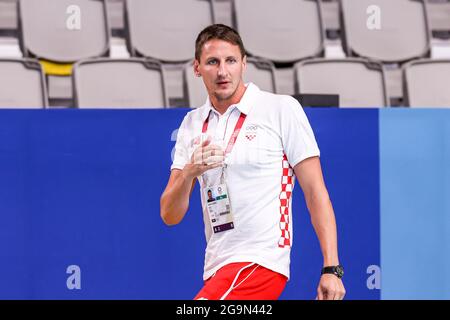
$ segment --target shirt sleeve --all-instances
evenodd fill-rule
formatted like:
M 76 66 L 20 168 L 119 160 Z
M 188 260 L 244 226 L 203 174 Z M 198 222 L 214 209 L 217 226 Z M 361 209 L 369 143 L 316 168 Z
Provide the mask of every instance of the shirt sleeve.
M 187 116 L 185 116 L 178 130 L 176 142 L 174 149 L 172 152 L 172 160 L 173 160 L 170 170 L 177 169 L 182 170 L 189 161 L 189 157 L 188 142 L 187 144 L 188 139 L 187 134 L 188 136 L 187 125 Z
M 305 113 L 302 107 L 298 101 L 290 96 L 287 96 L 282 106 L 281 117 L 281 138 L 285 154 L 289 163 L 292 168 L 297 164 L 306 159 L 312 157 L 321 155 L 312 129 Z

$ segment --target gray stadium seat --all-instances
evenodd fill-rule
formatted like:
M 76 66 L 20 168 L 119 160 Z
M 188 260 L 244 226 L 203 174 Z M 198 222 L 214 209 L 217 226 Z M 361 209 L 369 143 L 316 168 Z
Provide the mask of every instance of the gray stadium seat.
M 276 91 L 275 73 L 273 64 L 268 61 L 249 57 L 247 60 L 247 68 L 244 74 L 244 83 L 252 82 L 256 84 L 261 90 L 263 90 L 275 93 Z M 207 94 L 202 78 L 196 77 L 193 71 L 193 63 L 191 62 L 186 64 L 184 69 L 185 89 L 185 94 L 188 99 L 189 107 L 193 108 L 200 107 L 206 102 Z
M 186 63 L 183 71 L 184 85 L 184 94 L 187 98 L 189 107 L 194 108 L 201 107 L 205 102 L 208 94 L 201 77 L 196 77 L 193 70 L 193 61 Z
M 10 30 L 17 29 L 17 19 L 16 12 L 17 12 L 16 8 L 16 4 L 15 0 L 0 0 L 0 32 L 4 29 Z
M 125 0 L 107 0 L 107 9 L 109 25 L 112 30 L 123 30 L 125 26 L 124 25 L 124 6 Z
M 26 56 L 34 56 L 38 58 L 60 63 L 72 63 L 81 59 L 107 55 L 109 48 L 109 31 L 105 4 L 103 0 L 20 0 L 20 9 L 23 51 Z M 77 21 L 82 22 L 78 29 Z M 79 15 L 80 19 L 76 19 Z
M 48 104 L 46 92 L 46 87 L 42 69 L 38 61 L 27 59 L 20 60 L 12 59 L 0 59 L 0 108 L 45 108 Z
M 381 64 L 358 58 L 350 58 L 348 59 L 318 59 L 306 60 L 295 65 L 296 89 L 298 94 L 324 94 L 339 95 L 339 107 L 382 107 L 388 105 L 385 78 L 383 68 Z
M 420 0 L 341 0 L 342 28 L 344 32 L 344 47 L 348 56 L 360 56 L 388 63 L 399 63 L 416 58 L 428 55 L 430 50 L 430 41 L 425 4 Z M 380 13 L 379 26 L 373 18 L 378 16 L 377 12 Z
M 247 59 L 247 66 L 246 71 L 244 74 L 244 80 L 246 83 L 251 82 L 255 83 L 261 90 L 268 91 L 273 93 L 277 93 L 276 92 L 275 68 L 272 62 L 266 60 L 249 57 Z
M 81 61 L 75 64 L 73 74 L 74 95 L 75 99 L 75 106 L 79 108 L 163 108 L 167 106 L 166 92 L 163 72 L 160 63 L 146 59 L 133 58 L 131 59 L 112 59 L 101 58 Z
M 403 70 L 404 74 L 405 96 L 406 104 L 412 107 L 450 108 L 450 59 L 442 60 L 436 60 L 423 59 L 419 60 L 413 61 L 405 65 Z
M 264 58 L 279 63 L 292 63 L 310 57 L 316 57 L 322 55 L 324 48 L 324 34 L 321 15 L 320 2 L 312 0 L 282 0 L 278 1 L 268 0 L 234 0 L 234 14 L 236 26 L 242 37 L 247 51 L 251 55 Z
M 130 50 L 133 56 L 139 55 L 152 58 L 166 62 L 186 62 L 194 58 L 195 42 L 198 33 L 205 27 L 214 22 L 212 3 L 208 0 L 126 0 L 126 13 L 128 28 L 128 38 Z

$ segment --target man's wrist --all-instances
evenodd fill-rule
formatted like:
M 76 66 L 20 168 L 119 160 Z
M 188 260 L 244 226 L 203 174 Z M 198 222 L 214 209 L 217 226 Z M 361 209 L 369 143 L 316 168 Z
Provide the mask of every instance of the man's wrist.
M 191 164 L 188 164 L 183 168 L 182 173 L 183 179 L 188 183 L 192 183 L 195 178 L 196 178 L 191 172 L 190 168 Z
M 323 262 L 323 267 L 331 266 L 335 266 L 340 265 L 339 261 L 340 260 L 336 258 L 333 258 L 329 259 L 324 259 Z
M 340 279 L 343 277 L 344 273 L 344 269 L 342 265 L 338 264 L 339 265 L 327 266 L 323 267 L 321 271 L 321 275 L 327 274 L 331 274 L 334 275 Z

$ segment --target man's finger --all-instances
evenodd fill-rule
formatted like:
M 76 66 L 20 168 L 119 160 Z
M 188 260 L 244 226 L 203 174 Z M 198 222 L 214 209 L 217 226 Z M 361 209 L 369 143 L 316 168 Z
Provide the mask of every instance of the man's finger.
M 201 144 L 201 145 L 199 146 L 204 147 L 208 146 L 211 142 L 212 140 L 210 136 L 208 135 L 206 138 L 206 139 L 202 137 Z
M 342 288 L 339 293 L 339 300 L 343 300 L 345 296 L 345 289 Z
M 337 295 L 335 290 L 330 290 L 328 293 L 328 300 L 337 300 Z
M 223 149 L 220 146 L 212 144 L 209 144 L 209 145 L 202 147 L 203 146 L 198 147 L 203 151 L 201 152 L 207 152 L 212 150 L 217 151 L 222 151 L 223 153 Z
M 208 165 L 209 165 L 213 163 L 223 163 L 224 159 L 224 156 L 212 156 L 208 157 L 209 158 L 202 160 Z
M 203 164 L 203 159 L 204 161 L 203 155 L 200 151 L 199 152 L 195 152 L 193 158 L 193 163 L 196 164 Z
M 223 165 L 222 164 L 221 162 L 215 162 L 217 163 L 213 163 L 209 165 L 205 166 L 205 170 L 203 171 L 206 171 L 217 168 Z
M 324 295 L 321 289 L 318 290 L 318 294 L 317 296 L 318 300 L 324 300 Z
M 199 150 L 197 151 L 204 152 L 208 151 L 212 149 L 212 145 L 210 144 L 204 146 L 200 146 L 196 149 Z
M 222 149 L 218 146 L 212 145 L 208 145 L 204 147 L 200 146 L 194 150 L 192 158 L 194 164 L 201 164 L 205 159 L 212 155 L 224 155 L 224 153 Z
M 224 155 L 217 154 L 212 156 L 210 155 L 205 156 L 205 155 L 200 153 L 194 155 L 193 162 L 195 164 L 206 164 L 208 165 L 212 163 L 219 162 L 223 162 L 225 158 Z
M 204 152 L 206 151 L 204 151 L 202 156 L 203 156 L 204 159 L 206 159 L 212 156 L 222 156 L 222 157 L 224 156 L 224 152 L 221 150 L 213 150 L 215 149 Z

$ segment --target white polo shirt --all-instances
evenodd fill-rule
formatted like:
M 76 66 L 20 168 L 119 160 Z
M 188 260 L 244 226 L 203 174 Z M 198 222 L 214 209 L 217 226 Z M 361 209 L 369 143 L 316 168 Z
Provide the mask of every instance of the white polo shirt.
M 189 162 L 201 134 L 204 121 L 209 116 L 208 133 L 213 139 L 213 143 L 223 141 L 226 147 L 242 111 L 247 116 L 233 148 L 226 158 L 225 181 L 227 185 L 234 219 L 234 229 L 218 233 L 213 233 L 206 207 L 206 198 L 200 191 L 207 243 L 203 277 L 205 281 L 224 265 L 235 262 L 254 262 L 274 271 L 282 274 L 289 278 L 290 252 L 293 238 L 292 225 L 292 195 L 295 179 L 293 167 L 304 159 L 320 155 L 314 135 L 307 118 L 300 104 L 290 96 L 274 94 L 260 90 L 256 85 L 249 83 L 240 103 L 230 106 L 222 116 L 212 107 L 209 98 L 203 107 L 191 111 L 185 116 L 178 133 L 173 162 L 171 169 L 182 169 Z M 222 168 L 218 168 L 206 172 L 199 180 L 201 187 L 219 182 Z

